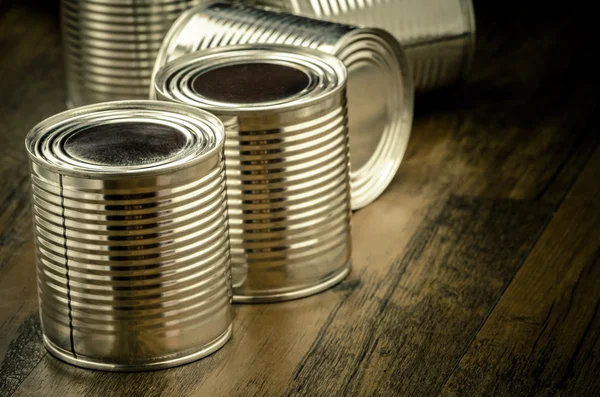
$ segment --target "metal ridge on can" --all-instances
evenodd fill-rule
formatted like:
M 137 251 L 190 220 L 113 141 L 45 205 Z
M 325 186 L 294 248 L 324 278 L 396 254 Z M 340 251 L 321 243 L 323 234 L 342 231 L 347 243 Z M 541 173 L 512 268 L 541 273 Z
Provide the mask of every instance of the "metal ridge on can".
M 239 44 L 284 44 L 317 49 L 335 55 L 343 61 L 348 70 L 348 101 L 351 160 L 352 209 L 356 210 L 368 205 L 380 196 L 390 183 L 400 165 L 406 149 L 412 125 L 414 90 L 407 61 L 401 46 L 393 36 L 380 29 L 361 28 L 311 19 L 280 12 L 215 1 L 209 1 L 183 13 L 168 33 L 157 57 L 154 74 L 167 62 L 195 51 L 215 47 Z
M 65 63 L 68 100 L 68 106 L 73 107 L 106 101 L 130 99 L 147 99 L 152 69 L 156 56 L 165 34 L 174 20 L 186 9 L 203 0 L 146 0 L 142 1 L 110 0 L 61 0 L 61 25 Z
M 227 127 L 225 148 L 234 302 L 272 302 L 299 298 L 320 292 L 339 282 L 349 273 L 351 265 L 349 150 L 345 90 L 347 76 L 345 67 L 339 59 L 316 50 L 289 46 L 256 44 L 212 49 L 184 56 L 164 66 L 155 77 L 155 91 L 158 98 L 192 105 L 209 111 L 219 116 Z
M 230 339 L 232 327 L 230 255 L 224 169 L 224 126 L 216 116 L 190 106 L 154 101 L 120 101 L 82 107 L 61 113 L 42 122 L 30 130 L 25 143 L 30 158 L 39 302 L 44 344 L 50 353 L 67 362 L 81 367 L 112 371 L 131 371 L 167 368 L 199 359 L 217 350 Z
M 340 23 L 382 28 L 393 34 L 403 46 L 410 63 L 417 91 L 425 92 L 457 83 L 467 75 L 471 67 L 475 50 L 476 32 L 474 9 L 472 0 L 379 0 L 363 1 L 341 0 L 236 0 L 246 5 L 259 6 L 274 10 L 280 10 L 297 15 Z

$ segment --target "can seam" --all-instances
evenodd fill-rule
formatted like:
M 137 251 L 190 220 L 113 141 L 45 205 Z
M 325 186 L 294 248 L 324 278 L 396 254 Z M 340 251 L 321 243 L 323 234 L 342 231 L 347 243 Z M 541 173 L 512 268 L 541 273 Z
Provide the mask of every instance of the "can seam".
M 65 260 L 65 274 L 67 294 L 67 300 L 69 323 L 71 352 L 72 352 L 74 358 L 77 359 L 77 355 L 75 350 L 74 339 L 73 320 L 72 316 L 71 293 L 70 283 L 69 268 L 68 262 L 69 260 L 68 253 L 67 238 L 65 210 L 64 198 L 63 189 L 63 176 L 59 174 L 59 182 L 61 205 L 62 228 L 63 230 L 63 244 Z

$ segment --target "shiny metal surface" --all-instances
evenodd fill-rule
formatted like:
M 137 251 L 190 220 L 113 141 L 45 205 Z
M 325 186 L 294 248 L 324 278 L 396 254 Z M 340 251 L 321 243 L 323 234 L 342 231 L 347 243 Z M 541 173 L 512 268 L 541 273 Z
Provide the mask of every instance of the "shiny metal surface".
M 165 34 L 172 23 L 183 11 L 201 0 L 145 0 L 141 1 L 129 0 L 61 0 L 61 17 L 67 81 L 68 100 L 69 106 L 78 106 L 106 101 L 126 99 L 147 99 L 153 65 L 159 48 Z
M 345 67 L 337 58 L 315 50 L 283 46 L 248 45 L 212 49 L 182 57 L 160 69 L 155 78 L 156 93 L 160 99 L 190 104 L 218 115 L 224 122 L 226 129 L 225 148 L 232 260 L 234 302 L 271 302 L 298 298 L 320 292 L 340 281 L 348 274 L 351 265 L 349 155 L 345 88 L 347 76 Z M 254 73 L 261 68 L 262 74 Z
M 317 49 L 338 56 L 348 68 L 348 101 L 351 161 L 352 208 L 356 210 L 367 205 L 379 197 L 392 180 L 402 160 L 408 141 L 412 124 L 414 92 L 407 61 L 397 41 L 386 32 L 376 29 L 364 29 L 253 8 L 219 2 L 211 2 L 186 11 L 175 23 L 169 32 L 159 53 L 154 73 L 167 62 L 197 50 L 235 44 L 267 43 L 288 44 Z
M 367 0 L 363 1 L 347 0 L 238 0 L 244 4 L 263 6 L 313 18 L 362 26 L 381 28 L 390 32 L 402 43 L 411 65 L 417 91 L 427 91 L 456 83 L 470 70 L 475 47 L 475 20 L 472 0 Z
M 45 345 L 51 353 L 72 364 L 95 369 L 119 371 L 156 369 L 182 364 L 210 354 L 222 346 L 231 336 L 231 282 L 223 152 L 224 126 L 214 115 L 187 106 L 153 101 L 122 101 L 78 108 L 50 118 L 33 128 L 25 142 L 30 157 L 40 313 Z

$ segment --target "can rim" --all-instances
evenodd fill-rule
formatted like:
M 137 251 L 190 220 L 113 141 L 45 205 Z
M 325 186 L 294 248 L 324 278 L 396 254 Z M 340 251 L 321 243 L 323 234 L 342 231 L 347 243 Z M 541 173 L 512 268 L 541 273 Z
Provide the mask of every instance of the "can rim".
M 161 68 L 153 79 L 154 93 L 157 97 L 173 100 L 180 102 L 181 98 L 174 98 L 171 92 L 166 90 L 166 85 L 174 74 L 188 68 L 197 72 L 205 62 L 215 59 L 223 60 L 228 55 L 231 62 L 222 62 L 222 66 L 233 64 L 235 60 L 248 56 L 256 55 L 256 61 L 265 61 L 265 58 L 292 67 L 299 65 L 303 58 L 311 62 L 312 71 L 326 73 L 321 76 L 327 76 L 327 80 L 321 81 L 328 84 L 327 89 L 307 91 L 307 95 L 290 97 L 277 101 L 254 104 L 250 103 L 233 103 L 210 101 L 204 101 L 202 95 L 184 96 L 191 101 L 185 104 L 193 104 L 207 110 L 226 115 L 255 114 L 278 112 L 285 112 L 305 108 L 339 95 L 341 91 L 345 89 L 348 75 L 344 63 L 333 55 L 318 50 L 302 47 L 277 44 L 245 44 L 211 48 L 182 56 L 166 64 Z M 265 57 L 266 53 L 270 57 Z
M 411 68 L 402 46 L 392 34 L 380 28 L 364 28 L 356 27 L 340 38 L 331 52 L 338 56 L 359 37 L 370 36 L 380 39 L 386 50 L 394 59 L 398 66 L 396 70 L 400 73 L 397 82 L 403 90 L 397 97 L 401 100 L 394 122 L 398 125 L 391 125 L 388 130 L 383 131 L 377 147 L 370 157 L 368 162 L 357 169 L 351 168 L 351 193 L 352 209 L 357 210 L 363 208 L 379 198 L 389 185 L 395 176 L 403 160 L 411 136 L 414 113 L 414 98 L 415 86 L 412 76 Z
M 225 133 L 223 123 L 215 116 L 208 112 L 188 105 L 148 100 L 127 100 L 107 102 L 79 107 L 62 112 L 46 119 L 34 126 L 28 133 L 25 139 L 25 144 L 28 156 L 32 162 L 44 168 L 63 175 L 100 179 L 110 179 L 126 175 L 130 178 L 159 175 L 169 173 L 201 163 L 213 157 L 224 149 Z M 39 156 L 36 148 L 48 134 L 56 133 L 56 127 L 78 117 L 93 114 L 101 115 L 107 111 L 132 111 L 132 116 L 137 111 L 163 112 L 167 114 L 187 117 L 188 121 L 198 121 L 195 127 L 206 130 L 207 126 L 216 139 L 204 151 L 188 152 L 184 162 L 181 157 L 174 157 L 173 160 L 155 164 L 151 163 L 143 167 L 131 168 L 123 167 L 116 171 L 114 166 L 109 166 L 104 169 L 100 167 L 87 167 L 75 166 L 70 163 L 64 164 L 52 162 L 48 158 Z
M 232 337 L 233 324 L 229 324 L 223 333 L 207 344 L 196 349 L 192 349 L 186 352 L 158 358 L 155 360 L 137 364 L 122 364 L 101 362 L 97 359 L 90 358 L 74 357 L 71 353 L 56 345 L 44 334 L 42 335 L 44 346 L 51 355 L 67 363 L 78 367 L 101 371 L 120 372 L 128 372 L 151 371 L 175 367 L 195 361 L 210 355 L 222 348 Z
M 161 68 L 167 64 L 169 55 L 172 53 L 178 42 L 179 37 L 192 18 L 198 13 L 214 4 L 222 2 L 219 0 L 201 0 L 201 3 L 183 12 L 174 22 L 166 34 L 158 51 L 151 74 L 150 93 L 150 98 L 154 98 L 156 95 L 156 91 L 154 85 L 155 78 Z

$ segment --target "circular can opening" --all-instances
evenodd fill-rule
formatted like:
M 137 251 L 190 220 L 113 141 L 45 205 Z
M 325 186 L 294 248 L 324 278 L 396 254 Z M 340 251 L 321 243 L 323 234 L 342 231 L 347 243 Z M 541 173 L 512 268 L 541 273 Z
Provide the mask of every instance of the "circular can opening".
M 196 76 L 191 82 L 191 86 L 194 92 L 206 98 L 220 102 L 245 104 L 270 102 L 288 98 L 298 94 L 308 87 L 310 80 L 308 75 L 302 71 L 292 67 L 278 64 L 262 62 L 251 62 L 224 66 L 213 69 Z
M 64 144 L 64 150 L 70 157 L 83 162 L 109 166 L 133 166 L 150 164 L 160 162 L 168 159 L 184 149 L 189 139 L 178 129 L 161 124 L 153 123 L 142 123 L 124 122 L 97 125 L 77 131 L 67 138 Z

